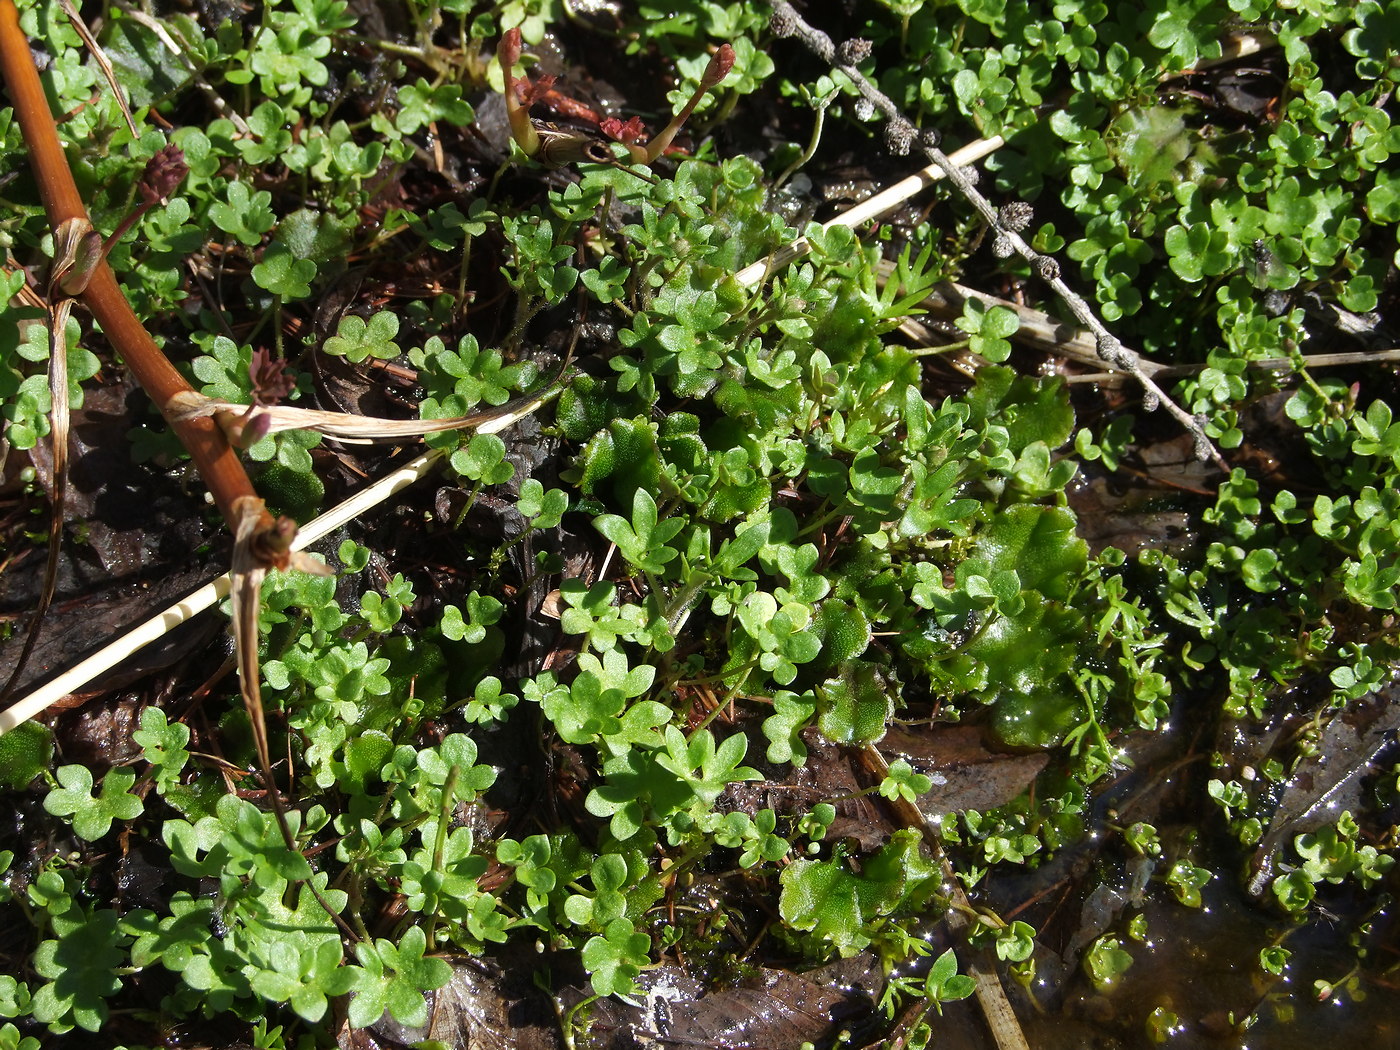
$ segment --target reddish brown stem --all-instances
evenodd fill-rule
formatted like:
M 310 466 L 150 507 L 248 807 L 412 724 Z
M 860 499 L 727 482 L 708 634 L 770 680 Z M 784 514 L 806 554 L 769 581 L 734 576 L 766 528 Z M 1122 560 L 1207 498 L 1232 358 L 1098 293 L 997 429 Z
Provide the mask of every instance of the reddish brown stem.
M 241 512 L 252 505 L 241 501 L 258 497 L 240 460 L 216 422 L 211 418 L 171 419 L 175 395 L 193 392 L 185 379 L 169 362 L 128 304 L 110 266 L 104 260 L 97 265 L 81 298 L 131 371 L 176 431 L 228 523 L 235 525 Z M 71 219 L 88 220 L 87 212 L 72 175 L 13 1 L 0 0 L 0 66 L 30 155 L 35 178 L 52 229 Z M 273 517 L 262 509 L 256 531 L 261 532 L 273 527 Z

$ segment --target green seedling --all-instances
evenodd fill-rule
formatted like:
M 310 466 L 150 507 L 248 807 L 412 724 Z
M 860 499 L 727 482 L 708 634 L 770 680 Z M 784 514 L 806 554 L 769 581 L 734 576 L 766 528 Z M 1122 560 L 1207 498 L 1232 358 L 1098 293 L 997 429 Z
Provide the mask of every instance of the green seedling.
M 803 967 L 870 950 L 890 969 L 886 1011 L 917 1005 L 907 1042 L 937 1046 L 937 1009 L 972 989 L 949 953 L 912 978 L 947 875 L 914 826 L 858 851 L 833 799 L 788 790 L 880 745 L 893 728 L 942 736 L 953 719 L 980 730 L 999 765 L 1051 751 L 1047 770 L 1002 805 L 933 822 L 955 881 L 969 885 L 1061 859 L 1081 838 L 1129 744 L 1172 723 L 1281 717 L 1280 698 L 1319 706 L 1277 754 L 1243 772 L 1224 754 L 1200 790 L 1232 835 L 1207 856 L 1131 814 L 1092 868 L 1116 886 L 1146 876 L 1157 907 L 1198 906 L 1210 879 L 1234 880 L 1295 768 L 1326 747 L 1327 717 L 1358 715 L 1398 660 L 1393 624 L 1400 449 L 1384 371 L 1308 359 L 1320 343 L 1359 341 L 1386 301 L 1397 219 L 1393 77 L 1384 5 L 1190 4 L 1165 13 L 1068 4 L 867 5 L 843 21 L 872 48 L 836 44 L 842 70 L 793 58 L 765 29 L 772 4 L 629 5 L 615 35 L 575 26 L 557 39 L 674 63 L 676 119 L 649 142 L 635 117 L 575 135 L 529 119 L 553 88 L 521 74 L 523 41 L 540 42 L 559 4 L 514 0 L 488 13 L 411 0 L 412 41 L 372 39 L 337 0 L 269 0 L 262 20 L 222 24 L 117 10 L 101 34 L 137 109 L 165 120 L 190 169 L 179 195 L 103 247 L 92 230 L 117 226 L 163 136 L 121 122 L 67 23 L 31 6 L 18 16 L 51 62 L 33 104 L 0 129 L 7 198 L 0 404 L 11 449 L 34 446 L 56 398 L 78 408 L 86 381 L 147 360 L 104 315 L 89 352 L 87 313 L 46 325 L 22 296 L 48 254 L 65 258 L 56 292 L 119 291 L 216 412 L 180 419 L 245 448 L 263 497 L 309 513 L 326 460 L 300 411 L 339 381 L 378 383 L 428 422 L 477 417 L 537 384 L 532 347 L 586 320 L 582 367 L 532 447 L 549 458 L 519 488 L 520 537 L 503 545 L 430 512 L 414 554 L 342 543 L 338 562 L 360 604 L 338 604 L 336 579 L 279 573 L 244 611 L 245 650 L 260 651 L 275 779 L 224 781 L 256 760 L 258 724 L 208 698 L 189 726 L 148 707 L 126 766 L 86 779 L 60 768 L 38 819 L 78 855 L 20 873 L 0 854 L 0 919 L 19 931 L 16 977 L 0 977 L 0 1046 L 33 1030 L 144 1025 L 157 984 L 170 1024 L 210 1021 L 255 1046 L 332 1043 L 335 1023 L 418 1022 L 448 959 L 519 937 L 582 963 L 595 994 L 635 995 L 645 968 L 674 954 L 719 983 L 750 961 Z M 1007 137 L 980 179 L 993 216 L 940 196 L 937 225 L 808 226 L 801 178 L 773 187 L 801 146 L 776 142 L 771 157 L 683 158 L 664 181 L 649 174 L 704 93 L 725 93 L 717 115 L 808 137 L 802 106 L 822 107 L 823 145 L 806 163 L 816 181 L 828 146 L 863 152 L 875 126 L 860 115 L 855 75 L 871 78 L 919 130 Z M 1060 358 L 1065 325 L 1044 286 L 1053 254 L 1086 298 L 1221 448 L 1287 449 L 1267 475 L 1255 455 L 1155 492 L 1147 523 L 1180 514 L 1192 543 L 1168 546 L 1154 528 L 1084 542 L 1083 489 L 1155 473 L 1161 427 L 1099 394 L 1102 376 L 1071 389 L 1021 347 L 1044 311 Z M 1378 899 L 1395 845 L 1371 805 L 1283 844 L 1266 902 L 1298 921 Z M 580 787 L 511 840 L 473 834 L 499 724 L 538 740 L 555 773 L 501 767 L 514 783 Z M 1230 116 L 1199 90 L 1237 21 L 1273 32 L 1274 109 Z M 19 130 L 51 101 L 64 113 L 56 153 L 81 163 L 90 227 L 41 216 Z M 493 184 L 469 143 L 489 42 L 499 39 L 513 139 L 532 164 Z M 430 438 L 466 489 L 482 494 L 530 459 L 486 433 Z M 170 855 L 159 905 L 107 900 L 114 830 L 149 862 Z M 519 626 L 557 586 L 560 617 L 548 671 L 515 670 Z M 882 812 L 905 812 L 931 785 L 899 760 L 849 789 Z M 1146 932 L 1140 914 L 1088 950 L 1084 981 L 1115 981 Z M 983 942 L 1023 981 L 1036 957 L 1032 927 L 988 920 Z M 1019 304 L 938 305 L 952 280 L 1018 291 Z M 29 734 L 12 773 L 22 791 L 47 770 L 47 738 Z M 163 469 L 183 453 L 145 422 L 138 452 Z M 758 747 L 775 802 L 742 789 Z M 555 528 L 601 556 L 562 564 Z M 788 265 L 769 258 L 804 232 L 811 251 Z M 1036 257 L 1006 253 L 1015 215 Z M 1088 372 L 1118 369 L 1112 343 L 1087 358 Z M 1147 1029 L 1168 1040 L 1179 1020 L 1159 1009 Z M 347 55 L 388 56 L 366 81 Z M 69 366 L 66 383 L 36 373 L 54 356 Z M 285 557 L 291 533 L 269 526 L 269 551 Z M 1275 944 L 1259 965 L 1296 968 Z M 17 27 L 2 51 L 29 61 Z
M 135 772 L 116 768 L 104 776 L 99 794 L 93 797 L 93 776 L 87 767 L 79 765 L 68 765 L 58 768 L 56 775 L 57 785 L 45 796 L 45 810 L 57 816 L 70 817 L 74 832 L 82 838 L 90 841 L 106 836 L 114 821 L 130 821 L 139 816 L 143 810 L 142 800 L 128 792 L 136 780 Z

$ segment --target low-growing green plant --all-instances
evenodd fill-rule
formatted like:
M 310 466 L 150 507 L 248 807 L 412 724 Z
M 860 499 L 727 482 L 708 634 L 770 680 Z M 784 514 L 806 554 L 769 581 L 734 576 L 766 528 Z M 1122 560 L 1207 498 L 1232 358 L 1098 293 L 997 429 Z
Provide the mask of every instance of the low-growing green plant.
M 460 417 L 538 386 L 536 353 L 567 313 L 597 324 L 544 429 L 545 468 L 507 434 L 435 434 L 454 492 L 422 527 L 453 565 L 387 562 L 348 538 L 336 552 L 342 579 L 291 572 L 270 578 L 259 611 L 263 683 L 288 824 L 227 784 L 201 729 L 153 706 L 141 711 L 131 758 L 103 772 L 71 762 L 51 771 L 47 737 L 10 735 L 12 790 L 42 778 L 44 820 L 77 847 L 0 881 L 0 906 L 26 938 L 23 969 L 0 984 L 0 1046 L 30 1048 L 32 1031 L 97 1030 L 144 995 L 131 976 L 158 968 L 180 979 L 160 1008 L 165 1018 L 235 1018 L 284 1046 L 328 1039 L 332 1022 L 422 1024 L 456 957 L 524 936 L 577 956 L 594 996 L 636 996 L 655 961 L 775 950 L 808 963 L 869 952 L 890 972 L 880 1005 L 927 1004 L 909 1045 L 936 1043 L 937 1012 L 974 991 L 952 951 L 932 956 L 921 934 L 949 905 L 948 869 L 974 894 L 1005 870 L 1039 866 L 1082 838 L 1102 786 L 1126 766 L 1126 735 L 1161 731 L 1184 703 L 1212 718 L 1271 718 L 1287 691 L 1322 682 L 1313 731 L 1253 780 L 1231 768 L 1203 787 L 1242 847 L 1264 841 L 1268 797 L 1327 716 L 1374 695 L 1393 671 L 1400 434 L 1385 389 L 1321 375 L 1302 354 L 1326 319 L 1381 307 L 1399 220 L 1390 97 L 1397 77 L 1381 5 L 1188 4 L 1157 13 L 1092 4 L 886 3 L 842 18 L 861 33 L 807 84 L 757 4 L 684 2 L 625 11 L 617 47 L 663 57 L 679 118 L 742 119 L 747 95 L 770 90 L 803 108 L 800 137 L 759 158 L 720 146 L 668 157 L 678 123 L 645 144 L 639 119 L 553 139 L 529 112 L 552 88 L 514 73 L 568 5 L 407 3 L 404 40 L 372 40 L 340 1 L 271 0 L 254 23 L 114 10 L 102 38 L 135 105 L 174 121 L 213 98 L 213 109 L 170 133 L 191 169 L 179 197 L 144 213 L 107 253 L 128 297 L 204 395 L 255 406 L 328 397 L 327 375 L 401 383 L 424 421 Z M 1274 398 L 1296 449 L 1274 475 L 1237 464 L 1191 518 L 1196 547 L 1091 550 L 1072 506 L 1085 475 L 1134 469 L 1153 432 L 1145 414 L 1096 411 L 1059 376 L 1034 374 L 1012 347 L 1024 324 L 1010 307 L 967 300 L 942 347 L 913 346 L 897 331 L 944 281 L 972 273 L 1032 290 L 1060 269 L 1149 364 L 1187 366 L 1169 393 L 1220 450 L 1263 443 L 1257 407 Z M 819 164 L 831 136 L 871 136 L 856 68 L 922 128 L 1005 136 L 982 191 L 1024 205 L 990 218 L 958 207 L 887 239 L 786 217 L 773 185 Z M 896 721 L 981 725 L 993 748 L 1053 753 L 1031 792 L 895 829 L 867 849 L 832 833 L 852 796 L 906 814 L 942 779 L 902 757 L 838 798 L 753 802 L 747 787 L 875 748 Z M 95 226 L 116 228 L 163 134 L 129 131 L 65 20 L 30 2 L 21 24 L 50 54 L 47 79 Z M 16 205 L 0 224 L 7 252 L 0 399 L 10 448 L 31 449 L 47 434 L 49 335 L 17 297 L 51 237 L 29 185 L 17 125 L 0 115 L 0 175 Z M 1337 884 L 1368 892 L 1390 872 L 1394 844 L 1351 815 L 1290 839 L 1270 884 L 1273 904 L 1300 920 Z M 1221 120 L 1179 82 L 1219 56 L 1234 19 L 1269 25 L 1280 47 L 1278 111 Z M 1233 875 L 1201 843 L 1126 815 L 1120 849 L 1153 892 L 1192 908 Z M 498 829 L 475 818 L 511 771 L 486 742 L 520 732 L 579 773 L 574 797 Z M 326 496 L 320 435 L 293 429 L 248 442 L 260 489 L 281 512 L 310 517 Z M 91 875 L 118 834 L 170 858 L 161 906 L 104 900 Z M 558 648 L 578 657 L 514 667 L 527 595 L 557 590 Z M 1106 995 L 1129 973 L 1141 914 L 1093 939 L 1079 968 Z M 500 77 L 516 154 L 570 167 L 554 175 L 477 154 L 491 77 Z M 1034 974 L 1035 929 L 987 917 L 976 937 L 1022 981 Z M 76 318 L 64 325 L 71 405 L 114 358 Z M 234 768 L 253 763 L 258 729 L 242 711 L 217 712 L 218 741 Z M 735 276 L 801 235 L 809 252 L 752 286 Z M 676 897 L 700 881 L 723 902 L 712 925 L 688 918 Z M 519 516 L 489 536 L 467 523 L 504 496 Z M 364 278 L 376 292 L 335 314 L 317 307 Z M 968 381 L 945 381 L 938 356 L 976 354 Z M 1289 951 L 1273 943 L 1258 964 L 1277 976 Z M 561 560 L 560 534 L 601 556 Z M 763 921 L 727 902 L 764 894 Z M 1024 228 L 1034 256 L 1017 257 L 1005 237 Z M 427 163 L 446 138 L 467 158 Z M 1177 1030 L 1169 1010 L 1147 1018 L 1150 1031 Z M 1340 63 L 1324 82 L 1314 44 Z M 142 454 L 170 456 L 147 431 Z

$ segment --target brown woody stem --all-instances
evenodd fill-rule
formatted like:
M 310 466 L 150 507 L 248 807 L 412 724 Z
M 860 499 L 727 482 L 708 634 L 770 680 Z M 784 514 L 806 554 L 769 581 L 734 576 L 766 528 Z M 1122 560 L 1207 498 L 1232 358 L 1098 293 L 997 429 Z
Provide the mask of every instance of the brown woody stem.
M 185 379 L 169 362 L 130 307 L 109 264 L 105 260 L 97 264 L 81 298 L 130 369 L 180 438 L 230 526 L 237 525 L 239 500 L 258 498 L 240 460 L 216 422 L 212 418 L 172 419 L 172 400 L 179 394 L 193 391 Z M 57 230 L 67 219 L 89 219 L 58 137 L 57 130 L 14 5 L 13 0 L 0 0 L 0 67 L 31 158 L 34 174 L 51 227 Z M 261 532 L 273 527 L 273 517 L 261 508 L 257 528 Z

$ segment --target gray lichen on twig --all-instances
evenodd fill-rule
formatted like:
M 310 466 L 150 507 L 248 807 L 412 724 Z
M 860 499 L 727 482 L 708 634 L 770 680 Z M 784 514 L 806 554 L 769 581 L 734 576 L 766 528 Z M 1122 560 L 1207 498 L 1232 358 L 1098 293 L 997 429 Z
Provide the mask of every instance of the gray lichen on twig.
M 1011 213 L 1017 221 L 1006 222 L 1005 209 L 998 209 L 976 187 L 976 174 L 953 164 L 938 146 L 938 134 L 917 130 L 896 104 L 875 86 L 854 63 L 843 60 L 868 53 L 863 41 L 849 41 L 837 47 L 826 33 L 809 25 L 786 0 L 770 0 L 772 11 L 770 26 L 775 35 L 796 37 L 813 52 L 849 78 L 863 98 L 886 116 L 885 141 L 894 153 L 902 155 L 917 147 L 923 151 L 991 227 L 998 252 L 1015 253 L 1027 260 L 1032 270 L 1059 295 L 1077 321 L 1094 335 L 1100 356 L 1115 368 L 1128 373 L 1144 388 L 1143 404 L 1149 409 L 1162 406 L 1194 437 L 1198 456 L 1211 460 L 1227 474 L 1230 469 L 1205 432 L 1206 419 L 1192 415 L 1176 403 L 1155 383 L 1141 357 L 1110 332 L 1087 302 L 1064 281 L 1057 260 L 1035 250 L 1019 233 L 1030 220 L 1021 209 L 1030 208 L 1022 202 Z

